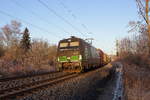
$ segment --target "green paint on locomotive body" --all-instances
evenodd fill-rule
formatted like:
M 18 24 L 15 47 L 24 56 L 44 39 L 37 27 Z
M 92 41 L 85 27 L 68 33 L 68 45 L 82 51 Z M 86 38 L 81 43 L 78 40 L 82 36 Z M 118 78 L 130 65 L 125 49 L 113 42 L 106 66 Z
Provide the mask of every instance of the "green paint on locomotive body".
M 59 62 L 67 62 L 67 57 L 65 56 L 60 56 L 58 59 Z
M 79 60 L 79 56 L 71 56 L 71 59 L 69 60 L 74 61 L 78 61 Z
M 81 61 L 82 60 L 82 56 L 80 55 L 74 55 L 70 57 L 64 56 L 59 56 L 58 58 L 58 62 L 72 62 Z
M 82 55 L 77 55 L 75 56 L 71 56 L 71 59 L 69 60 L 74 61 L 80 61 L 81 60 L 80 57 Z

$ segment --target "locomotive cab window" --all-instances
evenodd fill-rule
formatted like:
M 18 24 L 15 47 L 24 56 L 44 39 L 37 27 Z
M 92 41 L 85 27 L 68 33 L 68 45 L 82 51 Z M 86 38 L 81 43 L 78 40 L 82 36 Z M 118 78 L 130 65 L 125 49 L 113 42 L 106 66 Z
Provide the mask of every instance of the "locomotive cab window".
M 68 47 L 68 43 L 60 43 L 60 47 L 59 45 L 60 49 L 62 47 Z
M 70 47 L 79 46 L 79 42 L 70 42 Z

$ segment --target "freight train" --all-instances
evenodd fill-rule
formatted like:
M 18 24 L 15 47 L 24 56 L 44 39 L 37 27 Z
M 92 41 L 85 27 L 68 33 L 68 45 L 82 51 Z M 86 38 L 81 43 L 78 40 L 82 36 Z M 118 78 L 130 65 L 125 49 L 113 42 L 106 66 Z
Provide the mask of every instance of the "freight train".
M 98 49 L 94 47 L 90 44 L 84 40 L 83 39 L 72 36 L 70 38 L 64 39 L 59 41 L 57 52 L 57 69 L 60 71 L 77 72 L 82 72 L 95 68 L 101 67 L 107 64 L 111 61 L 110 57 L 106 54 L 100 49 Z

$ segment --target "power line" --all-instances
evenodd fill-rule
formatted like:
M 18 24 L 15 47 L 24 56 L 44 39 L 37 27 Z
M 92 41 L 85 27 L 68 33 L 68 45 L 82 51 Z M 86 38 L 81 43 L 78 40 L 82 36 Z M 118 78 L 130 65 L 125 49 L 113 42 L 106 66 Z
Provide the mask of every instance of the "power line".
M 56 12 L 55 10 L 51 8 L 46 4 L 42 1 L 40 0 L 36 0 L 41 4 L 51 12 L 59 18 L 69 25 L 75 30 L 82 34 L 84 36 L 85 36 L 81 31 L 67 20 Z
M 57 35 L 52 32 L 47 31 L 49 30 L 43 29 L 43 28 L 33 24 L 21 19 L 9 14 L 5 12 L 0 10 L 0 13 L 6 16 L 17 19 L 29 25 L 31 25 L 31 26 L 36 28 L 42 31 L 47 33 L 51 33 L 51 35 L 54 34 L 52 35 L 58 38 L 61 38 L 59 36 L 55 36 Z
M 21 8 L 23 8 L 23 9 L 28 11 L 29 12 L 33 15 L 37 17 L 44 22 L 45 22 L 50 25 L 51 24 L 52 26 L 52 24 L 56 27 L 62 30 L 62 31 L 71 35 L 70 32 L 67 31 L 61 27 L 60 27 L 57 25 L 49 21 L 42 17 L 38 14 L 31 10 L 32 9 L 29 10 L 23 6 L 18 3 L 17 1 L 13 0 L 14 1 L 11 0 L 10 1 Z
M 60 4 L 72 17 L 80 23 L 83 28 L 88 32 L 86 33 L 92 33 L 90 32 L 89 31 L 89 30 L 85 24 L 81 22 L 73 12 L 73 11 L 66 6 L 61 0 L 58 0 Z
M 77 20 L 77 18 L 75 14 L 73 14 L 72 10 L 71 10 L 62 2 L 60 1 L 62 0 L 58 0 L 61 6 L 69 13 L 70 13 L 73 18 Z

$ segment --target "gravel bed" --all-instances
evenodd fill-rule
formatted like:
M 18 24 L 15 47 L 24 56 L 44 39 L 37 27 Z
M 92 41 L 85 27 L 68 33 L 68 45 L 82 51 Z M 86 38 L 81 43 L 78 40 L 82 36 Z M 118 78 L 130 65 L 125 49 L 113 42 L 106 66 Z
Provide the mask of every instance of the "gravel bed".
M 31 83 L 39 81 L 48 79 L 53 78 L 54 78 L 67 74 L 62 72 L 61 72 L 59 73 L 55 73 L 47 74 L 40 76 L 36 76 L 24 78 L 13 80 L 4 81 L 0 82 L 0 90 L 3 90 L 16 87 L 19 86 L 21 86 L 27 84 L 31 84 Z
M 59 83 L 55 85 L 47 87 L 37 91 L 34 91 L 34 93 L 29 93 L 31 94 L 26 95 L 26 97 L 22 98 L 19 99 L 22 100 L 93 100 L 94 98 L 96 99 L 97 94 L 95 94 L 92 92 L 96 90 L 95 89 L 100 82 L 105 80 L 109 74 L 109 73 L 111 66 L 105 66 L 105 67 L 86 73 L 72 79 L 67 80 L 61 83 Z

